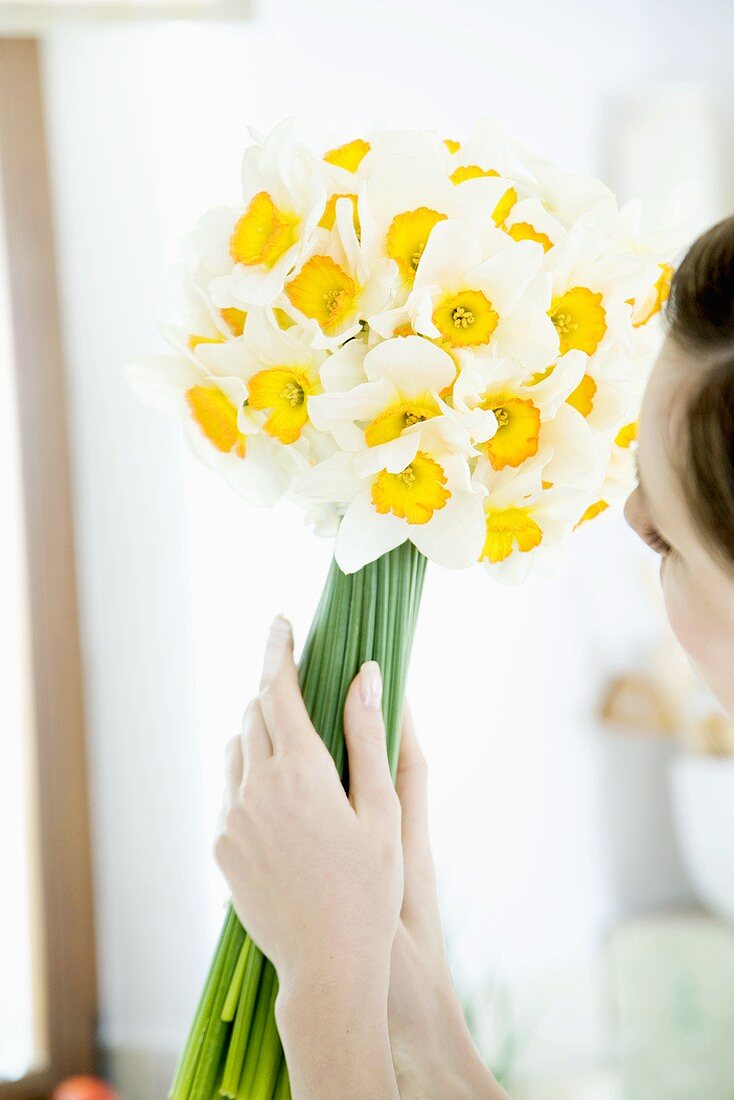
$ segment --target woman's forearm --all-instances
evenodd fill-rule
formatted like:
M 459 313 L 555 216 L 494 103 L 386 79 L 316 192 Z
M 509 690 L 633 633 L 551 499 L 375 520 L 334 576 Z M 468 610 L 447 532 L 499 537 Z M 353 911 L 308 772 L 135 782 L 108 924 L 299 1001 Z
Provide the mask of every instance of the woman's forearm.
M 401 1100 L 508 1100 L 507 1095 L 483 1062 L 472 1039 L 453 989 L 450 994 L 433 1000 L 427 997 L 429 1008 L 424 1001 L 420 1012 L 416 1006 L 413 1026 L 410 1035 L 392 1039 L 394 1057 Z M 428 995 L 430 983 L 426 982 L 425 987 Z
M 330 981 L 321 974 L 315 981 L 298 979 L 286 982 L 281 988 L 277 1005 L 277 1019 L 289 1071 L 293 1100 L 400 1100 L 392 1059 L 388 1027 L 387 1002 L 389 974 L 346 975 L 341 972 Z

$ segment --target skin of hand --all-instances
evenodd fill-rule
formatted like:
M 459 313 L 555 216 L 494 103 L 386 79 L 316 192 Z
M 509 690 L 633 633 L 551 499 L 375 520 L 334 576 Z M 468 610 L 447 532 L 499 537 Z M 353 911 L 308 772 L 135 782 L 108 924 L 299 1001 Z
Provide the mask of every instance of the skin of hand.
M 410 714 L 405 715 L 397 780 L 397 789 L 402 809 L 402 835 L 404 870 L 404 901 L 392 953 L 389 1005 L 390 1035 L 401 1100 L 507 1100 L 506 1094 L 483 1063 L 473 1043 L 452 981 L 444 944 L 434 866 L 430 846 L 427 811 L 427 775 L 425 761 L 418 744 Z
M 331 756 L 312 725 L 301 696 L 289 623 L 279 616 L 272 625 L 266 649 L 260 693 L 247 709 L 242 734 L 228 746 L 225 800 L 215 846 L 215 857 L 229 884 L 236 913 L 257 944 L 275 965 L 279 981 L 276 1015 L 286 1055 L 295 1100 L 399 1100 L 389 1041 L 387 1014 L 390 960 L 403 897 L 400 804 L 390 776 L 381 708 L 381 676 L 375 662 L 365 664 L 351 686 L 345 705 L 344 721 L 350 773 L 350 794 L 346 795 Z

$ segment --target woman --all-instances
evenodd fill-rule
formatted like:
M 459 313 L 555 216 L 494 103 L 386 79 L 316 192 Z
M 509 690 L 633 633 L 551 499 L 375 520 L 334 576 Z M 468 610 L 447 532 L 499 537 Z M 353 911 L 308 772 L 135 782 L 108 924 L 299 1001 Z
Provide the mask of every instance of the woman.
M 248 708 L 242 736 L 230 744 L 225 809 L 215 851 L 241 920 L 276 966 L 281 984 L 276 1013 L 291 1075 L 294 1100 L 459 1100 L 498 1100 L 506 1095 L 482 1063 L 468 1033 L 451 979 L 444 950 L 427 828 L 425 767 L 408 717 L 405 722 L 396 793 L 392 785 L 384 747 L 379 668 L 373 663 L 364 665 L 347 695 L 345 722 L 351 781 L 348 799 L 328 754 L 313 728 L 300 695 L 289 625 L 278 617 L 268 639 L 260 695 Z M 725 708 L 734 713 L 734 217 L 712 228 L 693 245 L 674 277 L 668 311 L 669 331 L 646 393 L 639 431 L 639 484 L 625 507 L 629 524 L 661 557 L 661 577 L 670 623 L 698 671 Z

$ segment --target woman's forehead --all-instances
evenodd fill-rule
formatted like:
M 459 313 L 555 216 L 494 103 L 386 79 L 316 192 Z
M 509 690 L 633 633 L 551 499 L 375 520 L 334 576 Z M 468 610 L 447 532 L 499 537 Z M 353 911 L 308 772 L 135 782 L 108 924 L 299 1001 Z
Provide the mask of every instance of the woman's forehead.
M 684 523 L 688 525 L 679 472 L 683 464 L 686 401 L 690 390 L 694 366 L 683 352 L 666 340 L 651 376 L 644 398 L 640 419 L 638 465 L 641 486 L 650 506 L 662 525 L 663 519 L 679 528 Z

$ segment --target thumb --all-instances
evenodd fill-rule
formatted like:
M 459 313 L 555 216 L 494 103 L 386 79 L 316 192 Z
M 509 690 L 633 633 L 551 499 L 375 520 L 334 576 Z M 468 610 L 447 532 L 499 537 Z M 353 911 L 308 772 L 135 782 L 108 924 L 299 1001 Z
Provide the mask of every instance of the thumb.
M 393 796 L 393 787 L 387 754 L 384 722 L 381 708 L 382 694 L 382 679 L 378 663 L 371 661 L 364 664 L 350 686 L 345 704 L 344 717 L 344 726 L 350 777 L 349 798 L 356 811 L 371 807 L 380 807 L 387 794 Z

